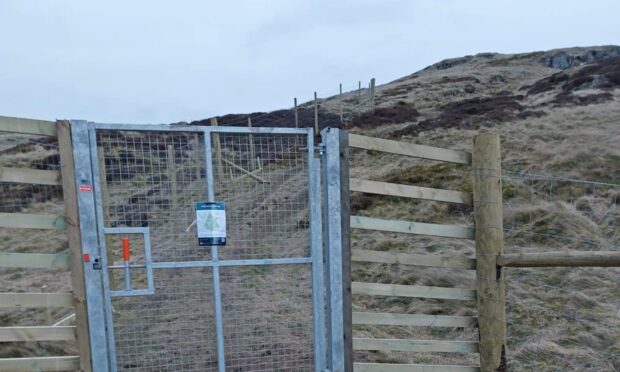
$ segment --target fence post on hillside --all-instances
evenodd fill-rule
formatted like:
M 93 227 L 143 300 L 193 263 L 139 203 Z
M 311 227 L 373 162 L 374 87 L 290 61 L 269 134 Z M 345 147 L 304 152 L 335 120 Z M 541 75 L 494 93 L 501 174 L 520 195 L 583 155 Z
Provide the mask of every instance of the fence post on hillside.
M 503 219 L 501 169 L 500 139 L 498 134 L 492 133 L 484 133 L 475 137 L 472 158 L 476 256 L 477 307 L 478 312 L 481 372 L 506 371 L 506 328 L 505 305 L 505 289 L 504 274 L 501 268 L 497 266 L 497 260 L 503 249 Z
M 371 113 L 374 112 L 375 104 L 375 78 L 372 78 L 370 82 L 370 109 Z
M 212 135 L 215 153 L 215 159 L 217 164 L 217 168 L 218 176 L 219 180 L 224 180 L 221 149 L 220 137 L 219 133 L 213 133 Z M 211 126 L 218 127 L 218 122 L 217 118 L 211 118 L 210 122 Z
M 295 128 L 299 128 L 299 123 L 298 110 L 297 103 L 297 99 L 295 96 L 294 101 L 294 114 Z
M 249 142 L 250 158 L 248 164 L 249 170 L 251 171 L 255 170 L 255 149 L 254 138 L 252 134 L 250 134 L 249 137 Z M 251 117 L 248 117 L 248 127 L 251 128 L 252 126 L 252 122 Z
M 317 92 L 314 92 L 314 133 L 315 137 L 320 135 L 319 134 L 320 132 L 319 133 L 318 114 L 318 105 Z
M 361 81 L 358 81 L 358 96 L 357 107 L 357 111 L 358 117 L 361 113 L 361 96 L 362 94 Z
M 57 121 L 57 127 L 62 185 L 68 236 L 68 245 L 70 253 L 71 279 L 73 294 L 73 302 L 75 314 L 77 343 L 79 354 L 80 371 L 88 372 L 92 370 L 91 362 L 90 341 L 84 277 L 84 267 L 81 243 L 81 236 L 77 200 L 77 191 L 70 124 L 65 121 Z
M 342 83 L 340 83 L 339 86 L 339 108 L 340 122 L 342 125 L 343 121 L 343 106 L 342 87 Z

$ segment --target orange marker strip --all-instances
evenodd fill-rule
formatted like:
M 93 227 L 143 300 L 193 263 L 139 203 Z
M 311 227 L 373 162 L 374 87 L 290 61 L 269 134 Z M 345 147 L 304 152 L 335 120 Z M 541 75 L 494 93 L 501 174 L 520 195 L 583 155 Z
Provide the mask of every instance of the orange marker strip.
M 123 257 L 124 261 L 127 261 L 127 263 L 130 259 L 130 245 L 129 238 L 127 237 L 123 237 L 122 239 Z

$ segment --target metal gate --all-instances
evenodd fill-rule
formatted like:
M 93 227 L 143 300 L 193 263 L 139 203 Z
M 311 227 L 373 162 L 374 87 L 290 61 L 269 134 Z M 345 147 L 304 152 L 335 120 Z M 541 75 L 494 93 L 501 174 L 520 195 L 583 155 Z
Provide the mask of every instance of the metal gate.
M 329 334 L 334 317 L 326 316 L 326 311 L 342 311 L 333 307 L 323 281 L 331 276 L 323 270 L 323 257 L 320 167 L 311 129 L 206 127 L 165 125 L 123 125 L 71 121 L 72 132 L 93 370 L 98 371 L 271 371 L 325 371 L 340 354 L 331 350 Z M 226 245 L 201 246 L 197 237 L 197 203 L 221 202 L 225 205 Z

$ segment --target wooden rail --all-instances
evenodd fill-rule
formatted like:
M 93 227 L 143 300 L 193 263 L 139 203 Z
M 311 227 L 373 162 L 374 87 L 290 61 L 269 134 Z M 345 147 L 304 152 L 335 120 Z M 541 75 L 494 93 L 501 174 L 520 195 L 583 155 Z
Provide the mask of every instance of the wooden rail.
M 620 252 L 614 251 L 590 251 L 588 252 L 558 252 L 536 253 L 510 254 L 502 254 L 497 257 L 497 265 L 503 267 L 620 267 Z
M 65 254 L 48 254 L 26 253 L 0 253 L 0 267 L 9 268 L 31 268 L 54 269 L 69 269 L 69 257 Z
M 426 254 L 413 254 L 394 252 L 375 251 L 371 250 L 356 249 L 352 251 L 352 261 L 357 262 L 366 262 L 392 264 L 400 264 L 416 266 L 439 267 L 461 269 L 475 269 L 476 265 L 476 260 L 471 258 L 455 256 L 445 256 Z
M 52 341 L 76 341 L 76 327 L 72 326 L 28 326 L 26 327 L 0 327 L 0 342 Z
M 471 228 L 453 225 L 444 225 L 394 220 L 387 220 L 383 219 L 359 216 L 350 216 L 351 228 L 384 231 L 389 232 L 414 234 L 453 238 L 470 239 L 474 239 L 474 230 Z
M 357 338 L 353 338 L 353 350 L 360 350 L 385 351 L 432 352 L 461 353 L 476 353 L 480 350 L 477 342 L 469 341 L 451 341 L 429 340 L 415 340 L 393 339 Z
M 0 308 L 25 308 L 56 307 L 73 307 L 72 297 L 72 293 L 0 293 Z
M 9 228 L 40 229 L 45 229 L 60 230 L 65 228 L 66 224 L 64 216 L 58 215 L 34 214 L 26 213 L 0 213 L 0 227 Z
M 28 134 L 48 136 L 57 136 L 56 123 L 52 121 L 18 118 L 12 117 L 0 116 L 0 131 L 5 132 L 10 132 L 24 134 Z
M 440 365 L 401 364 L 376 363 L 354 363 L 354 371 L 357 372 L 479 372 L 481 368 L 470 366 Z
M 23 371 L 56 371 L 79 370 L 79 356 L 56 356 L 54 357 L 39 357 L 17 358 L 8 358 L 0 359 L 0 371 L 6 371 L 20 372 Z
M 375 194 L 410 198 L 435 201 L 457 203 L 469 205 L 473 204 L 472 194 L 470 193 L 448 190 L 430 188 L 399 184 L 351 178 L 349 182 L 351 191 Z
M 23 168 L 0 167 L 0 182 L 23 183 L 49 185 L 61 185 L 60 172 L 58 171 Z
M 476 298 L 476 291 L 471 289 L 440 287 L 413 285 L 379 284 L 378 283 L 352 282 L 352 293 L 358 295 L 385 296 L 424 298 L 456 300 L 472 300 Z
M 471 154 L 467 152 L 414 144 L 397 141 L 376 138 L 354 134 L 349 134 L 349 147 L 380 151 L 390 153 L 432 160 L 437 160 L 447 162 L 467 165 L 471 164 Z
M 457 316 L 435 315 L 385 313 L 377 313 L 353 312 L 353 324 L 362 325 L 378 325 L 401 326 L 437 327 L 477 327 L 477 318 L 469 316 Z

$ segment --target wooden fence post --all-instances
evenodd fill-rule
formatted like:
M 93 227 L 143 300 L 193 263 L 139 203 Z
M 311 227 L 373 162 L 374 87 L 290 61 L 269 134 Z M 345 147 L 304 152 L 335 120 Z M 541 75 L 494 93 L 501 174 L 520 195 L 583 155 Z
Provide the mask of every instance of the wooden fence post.
M 375 102 L 375 78 L 372 78 L 370 82 L 370 106 L 371 112 L 374 112 Z
M 256 170 L 255 169 L 255 154 L 254 139 L 252 134 L 250 134 L 248 139 L 249 143 L 250 158 L 248 162 L 248 167 L 250 171 Z M 252 122 L 251 117 L 248 117 L 248 127 L 251 128 L 252 126 Z
M 214 133 L 212 134 L 215 153 L 215 159 L 217 164 L 217 168 L 218 176 L 219 180 L 223 181 L 224 177 L 223 172 L 222 158 L 221 149 L 220 137 L 219 133 Z M 218 127 L 218 122 L 217 118 L 211 118 L 210 122 L 212 126 Z
M 315 136 L 319 136 L 320 134 L 318 120 L 318 105 L 317 92 L 314 92 L 314 122 L 315 129 L 314 134 Z
M 343 121 L 343 106 L 342 87 L 342 83 L 340 83 L 339 86 L 339 108 L 340 122 L 342 125 Z
M 295 96 L 294 101 L 294 114 L 295 128 L 299 128 L 298 108 L 297 105 L 297 99 Z
M 476 255 L 477 300 L 480 344 L 480 360 L 482 372 L 501 371 L 506 371 L 506 328 L 505 305 L 505 288 L 504 275 L 501 268 L 497 266 L 497 260 L 503 249 L 503 222 L 501 168 L 500 139 L 498 134 L 492 133 L 484 133 L 475 137 L 472 157 Z
M 88 372 L 92 370 L 91 362 L 90 343 L 87 307 L 85 293 L 84 272 L 81 243 L 79 217 L 77 203 L 77 194 L 75 177 L 73 151 L 70 124 L 65 121 L 57 121 L 57 128 L 62 181 L 68 237 L 68 244 L 70 252 L 71 277 L 73 293 L 73 303 L 75 310 L 77 343 L 79 354 L 80 371 Z

